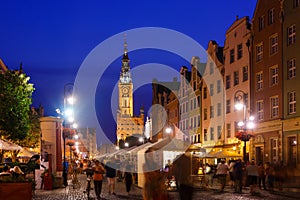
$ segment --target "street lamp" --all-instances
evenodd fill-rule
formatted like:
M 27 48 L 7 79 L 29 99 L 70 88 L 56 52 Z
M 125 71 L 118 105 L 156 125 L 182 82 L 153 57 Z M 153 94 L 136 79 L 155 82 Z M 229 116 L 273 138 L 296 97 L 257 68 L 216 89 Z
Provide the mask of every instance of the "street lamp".
M 62 114 L 63 114 L 64 120 L 63 140 L 64 156 L 63 154 L 64 159 L 63 164 L 63 182 L 64 186 L 68 186 L 67 179 L 66 152 L 66 138 L 69 137 L 65 128 L 70 128 L 70 124 L 75 121 L 74 120 L 73 106 L 74 102 L 73 94 L 74 84 L 72 83 L 68 83 L 64 85 L 64 110 Z
M 234 98 L 235 106 L 236 110 L 243 110 L 243 120 L 238 122 L 237 124 L 238 128 L 238 132 L 236 133 L 235 137 L 244 142 L 243 151 L 243 159 L 246 164 L 247 159 L 246 152 L 246 142 L 250 140 L 250 139 L 253 135 L 248 132 L 251 131 L 252 131 L 255 125 L 254 122 L 254 118 L 255 117 L 251 116 L 247 119 L 246 113 L 247 109 L 247 103 L 246 101 L 247 95 L 248 94 L 241 90 L 239 90 L 235 92 Z

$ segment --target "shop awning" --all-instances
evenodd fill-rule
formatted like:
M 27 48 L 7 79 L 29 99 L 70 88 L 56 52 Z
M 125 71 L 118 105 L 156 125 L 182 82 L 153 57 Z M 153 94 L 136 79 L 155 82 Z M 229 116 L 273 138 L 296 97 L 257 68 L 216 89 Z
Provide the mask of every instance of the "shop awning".
M 235 152 L 229 151 L 212 151 L 208 153 L 207 156 L 209 158 L 239 158 L 243 156 Z

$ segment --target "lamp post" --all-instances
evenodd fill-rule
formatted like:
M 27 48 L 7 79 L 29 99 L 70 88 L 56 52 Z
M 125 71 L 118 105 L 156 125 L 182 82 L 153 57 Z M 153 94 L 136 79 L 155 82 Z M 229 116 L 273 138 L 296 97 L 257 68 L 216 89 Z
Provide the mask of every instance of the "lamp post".
M 73 92 L 74 84 L 72 83 L 68 83 L 64 85 L 64 109 L 63 113 L 64 121 L 64 127 L 66 128 L 70 128 L 70 122 L 71 124 L 74 120 L 73 111 L 73 102 L 74 104 Z M 64 156 L 63 170 L 63 182 L 64 186 L 66 186 L 68 185 L 67 181 L 67 177 L 66 150 L 66 139 L 68 136 L 64 130 L 63 135 L 63 143 L 64 153 L 63 158 Z M 71 109 L 70 107 L 71 105 Z M 68 120 L 67 118 L 68 116 Z
M 252 116 L 250 116 L 248 120 L 246 115 L 247 109 L 247 103 L 246 101 L 247 93 L 241 90 L 237 90 L 239 91 L 236 91 L 234 96 L 235 108 L 238 110 L 243 110 L 243 120 L 238 122 L 237 127 L 238 125 L 238 131 L 235 136 L 235 137 L 244 142 L 243 151 L 243 159 L 246 164 L 247 158 L 246 149 L 246 145 L 247 141 L 249 141 L 252 136 L 252 134 L 248 133 L 250 130 L 252 131 L 254 127 L 254 117 Z

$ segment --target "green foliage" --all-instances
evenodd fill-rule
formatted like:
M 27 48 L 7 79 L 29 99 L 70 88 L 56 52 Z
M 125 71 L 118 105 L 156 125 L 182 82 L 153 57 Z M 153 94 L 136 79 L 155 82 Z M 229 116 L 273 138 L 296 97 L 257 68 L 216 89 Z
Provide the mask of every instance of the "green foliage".
M 20 145 L 20 141 L 25 139 L 29 133 L 30 129 L 30 119 L 29 115 L 30 111 L 30 106 L 32 102 L 32 94 L 34 90 L 33 84 L 28 83 L 29 79 L 26 75 L 17 71 L 13 71 L 9 70 L 1 74 L 0 72 L 0 127 L 1 135 L 15 143 Z

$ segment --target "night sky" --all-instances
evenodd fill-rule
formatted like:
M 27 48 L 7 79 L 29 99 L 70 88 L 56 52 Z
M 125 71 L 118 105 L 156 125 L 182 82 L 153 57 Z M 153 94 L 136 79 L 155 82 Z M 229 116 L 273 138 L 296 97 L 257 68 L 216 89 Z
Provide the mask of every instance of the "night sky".
M 76 118 L 80 127 L 98 127 L 92 123 L 97 123 L 101 126 L 101 130 L 97 129 L 97 140 L 98 144 L 108 143 L 108 139 L 115 140 L 115 123 L 112 115 L 116 114 L 111 102 L 117 103 L 117 99 L 112 92 L 119 78 L 123 49 L 124 33 L 126 33 L 131 68 L 133 69 L 138 66 L 147 68 L 147 63 L 158 63 L 156 70 L 163 65 L 178 70 L 183 65 L 188 66 L 191 58 L 185 59 L 177 54 L 166 50 L 148 47 L 136 49 L 139 45 L 143 45 L 143 41 L 149 38 L 142 35 L 139 39 L 131 30 L 146 27 L 156 27 L 176 31 L 193 39 L 206 49 L 209 40 L 215 40 L 220 46 L 224 45 L 226 31 L 234 21 L 237 15 L 241 18 L 248 15 L 251 19 L 255 8 L 256 0 L 239 1 L 235 0 L 226 0 L 210 1 L 206 0 L 176 1 L 167 0 L 163 1 L 154 0 L 150 1 L 102 1 L 98 0 L 88 1 L 46 1 L 29 1 L 14 0 L 1 2 L 0 22 L 0 57 L 10 69 L 17 69 L 22 61 L 24 72 L 31 77 L 30 81 L 36 89 L 33 95 L 33 106 L 43 105 L 46 116 L 57 116 L 55 108 L 63 108 L 64 86 L 68 83 L 75 83 L 80 68 L 87 64 L 92 57 L 96 55 L 89 70 L 93 72 L 105 68 L 96 82 L 96 92 L 94 96 L 80 96 L 77 102 L 80 105 L 89 103 L 85 99 L 91 99 L 95 100 L 95 105 L 90 105 L 96 110 L 97 122 L 89 119 L 89 113 L 85 113 L 85 106 L 79 106 Z M 138 88 L 134 93 L 135 113 L 139 113 L 139 108 L 143 103 L 147 115 L 151 102 L 151 87 L 150 82 Z M 107 51 L 101 51 L 101 54 L 95 54 L 100 47 L 111 38 L 116 39 L 107 46 Z M 191 51 L 189 55 L 196 55 L 200 52 L 195 52 L 184 44 L 180 44 L 183 51 Z M 112 55 L 111 51 L 116 51 L 116 56 L 107 61 L 105 60 Z M 137 73 L 136 78 L 133 74 L 133 81 L 142 77 Z M 171 81 L 173 74 L 164 78 Z M 80 84 L 75 89 L 82 90 Z M 85 83 L 89 84 L 89 76 Z M 160 82 L 162 77 L 157 76 Z M 103 62 L 110 64 L 104 66 Z M 147 77 L 147 72 L 142 75 Z

